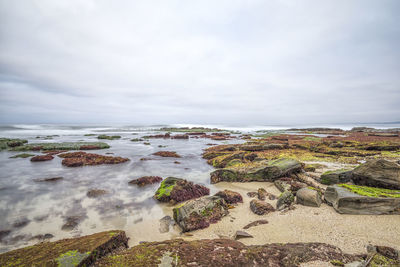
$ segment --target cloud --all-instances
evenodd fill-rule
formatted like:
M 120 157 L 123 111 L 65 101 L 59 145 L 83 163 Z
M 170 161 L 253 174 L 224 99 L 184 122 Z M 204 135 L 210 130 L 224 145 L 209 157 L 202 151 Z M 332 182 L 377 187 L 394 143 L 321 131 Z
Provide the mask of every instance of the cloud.
M 139 1 L 71 0 L 57 1 L 45 0 L 24 2 L 0 0 L 0 123 L 39 123 L 43 122 L 64 123 L 208 123 L 265 124 L 367 122 L 399 120 L 400 104 L 400 32 L 398 15 L 400 4 L 397 0 L 373 1 L 279 1 Z

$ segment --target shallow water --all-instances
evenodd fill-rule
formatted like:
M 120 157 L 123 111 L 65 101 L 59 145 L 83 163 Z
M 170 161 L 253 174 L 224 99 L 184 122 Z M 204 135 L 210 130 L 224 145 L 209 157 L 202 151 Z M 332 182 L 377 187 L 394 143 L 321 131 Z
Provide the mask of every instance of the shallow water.
M 201 156 L 203 149 L 207 148 L 207 143 L 222 144 L 227 142 L 193 138 L 187 140 L 165 139 L 149 139 L 150 145 L 145 145 L 141 142 L 131 142 L 131 138 L 139 138 L 144 135 L 161 133 L 142 129 L 138 131 L 117 131 L 113 128 L 108 131 L 104 128 L 76 129 L 55 128 L 48 129 L 3 130 L 1 137 L 28 138 L 29 143 L 40 142 L 104 141 L 110 145 L 111 149 L 93 150 L 88 152 L 102 154 L 111 153 L 115 156 L 127 157 L 131 160 L 126 163 L 111 165 L 89 166 L 74 168 L 61 166 L 61 158 L 56 156 L 53 160 L 45 162 L 31 162 L 29 158 L 9 158 L 22 152 L 0 151 L 0 230 L 11 230 L 10 234 L 3 238 L 0 248 L 1 252 L 38 242 L 30 239 L 37 235 L 51 234 L 55 237 L 51 240 L 88 234 L 105 230 L 118 229 L 132 231 L 136 224 L 141 224 L 141 238 L 145 240 L 147 230 L 149 235 L 158 230 L 151 227 L 144 227 L 147 221 L 152 222 L 165 216 L 165 207 L 152 198 L 159 184 L 140 188 L 127 184 L 131 180 L 142 176 L 155 175 L 165 178 L 170 176 L 179 177 L 208 186 L 213 194 L 216 190 L 209 182 L 209 174 L 213 169 Z M 60 230 L 68 216 L 79 216 L 80 224 L 72 231 Z M 85 137 L 84 134 L 100 131 L 104 134 L 122 135 L 121 140 L 98 140 L 96 136 Z M 160 150 L 176 151 L 182 158 L 165 158 L 151 155 Z M 91 189 L 103 189 L 109 191 L 106 195 L 96 198 L 88 198 L 86 194 Z M 38 182 L 34 179 L 60 176 L 65 179 L 55 182 Z M 38 139 L 37 135 L 53 135 L 59 135 L 50 140 Z M 17 222 L 27 225 L 20 227 L 12 226 Z M 243 142 L 239 139 L 228 142 Z M 140 161 L 144 157 L 152 160 Z M 31 154 L 42 154 L 37 151 Z M 177 160 L 182 164 L 174 164 Z M 159 145 L 166 146 L 159 149 Z

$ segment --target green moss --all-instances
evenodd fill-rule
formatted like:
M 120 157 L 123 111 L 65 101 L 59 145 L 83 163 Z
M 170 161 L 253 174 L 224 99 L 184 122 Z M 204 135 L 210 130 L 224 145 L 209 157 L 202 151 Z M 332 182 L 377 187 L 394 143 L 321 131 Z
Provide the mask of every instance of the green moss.
M 97 134 L 86 134 L 83 136 L 95 136 Z
M 342 261 L 338 260 L 331 260 L 330 263 L 335 266 L 344 266 L 344 263 Z
M 156 192 L 155 195 L 158 200 L 162 199 L 162 198 L 170 196 L 171 191 L 172 191 L 176 184 L 177 179 L 172 177 L 169 177 L 167 178 L 161 182 L 160 186 Z
M 339 184 L 339 186 L 347 189 L 354 193 L 355 193 L 359 195 L 371 197 L 380 197 L 387 198 L 385 197 L 396 198 L 400 198 L 400 190 L 394 190 L 379 188 L 364 186 L 353 185 L 345 184 Z
M 15 147 L 18 147 L 28 142 L 27 140 L 21 139 L 14 139 L 4 138 L 0 138 L 0 150 L 7 149 Z
M 9 158 L 26 158 L 30 157 L 35 156 L 34 154 L 22 153 L 23 154 L 18 154 L 11 157 Z
M 369 265 L 371 267 L 379 267 L 383 266 L 392 267 L 399 266 L 400 262 L 393 259 L 388 258 L 380 254 L 376 254 L 371 261 Z
M 322 175 L 333 174 L 335 173 L 336 174 L 342 173 L 350 171 L 349 169 L 336 169 L 338 170 L 333 170 L 324 172 Z
M 60 255 L 56 260 L 56 263 L 57 261 L 59 267 L 65 267 L 76 266 L 84 259 L 89 255 L 90 255 L 90 252 L 81 253 L 76 250 L 71 250 L 73 251 L 67 251 L 67 252 Z

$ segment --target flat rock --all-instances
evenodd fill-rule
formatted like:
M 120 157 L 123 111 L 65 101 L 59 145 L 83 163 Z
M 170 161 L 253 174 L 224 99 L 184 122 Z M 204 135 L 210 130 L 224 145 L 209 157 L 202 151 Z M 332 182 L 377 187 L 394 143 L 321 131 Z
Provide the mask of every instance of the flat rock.
M 224 216 L 228 214 L 228 206 L 225 201 L 225 200 L 217 196 L 205 196 L 197 199 L 190 200 L 179 207 L 173 209 L 173 217 L 177 224 L 181 227 L 183 232 L 186 232 L 198 229 L 202 229 L 208 227 L 211 223 L 215 223 L 221 219 Z
M 353 192 L 348 189 L 338 185 L 328 186 L 325 192 L 324 196 L 326 201 L 332 205 L 337 212 L 345 214 L 370 214 L 374 215 L 387 214 L 400 214 L 400 198 L 388 197 L 373 197 L 360 195 Z M 360 187 L 361 189 L 364 187 Z
M 51 155 L 38 155 L 33 157 L 29 160 L 32 162 L 36 162 L 47 161 L 54 159 L 55 158 Z
M 160 186 L 156 192 L 154 197 L 158 200 L 162 202 L 180 202 L 195 198 L 201 197 L 202 196 L 209 195 L 210 190 L 206 187 L 180 178 L 169 177 L 161 182 Z
M 128 247 L 127 243 L 128 239 L 123 231 L 119 231 L 114 231 L 102 232 L 78 238 L 65 239 L 54 242 L 44 242 L 31 246 L 11 251 L 6 253 L 0 254 L 0 266 L 89 266 L 99 258 L 107 254 L 120 247 Z
M 329 185 L 341 183 L 346 183 L 350 181 L 352 177 L 352 170 L 340 169 L 341 170 L 328 171 L 322 174 L 320 178 L 320 182 L 323 184 Z
M 389 161 L 382 159 L 374 159 L 362 164 L 354 169 L 352 173 L 353 175 L 353 180 L 355 184 L 392 189 L 400 189 L 400 165 L 394 162 Z
M 127 158 L 108 156 L 90 153 L 82 152 L 72 152 L 68 153 L 65 153 L 57 155 L 62 158 L 63 158 L 62 163 L 62 165 L 69 167 L 75 167 L 86 166 L 106 164 L 116 164 L 123 163 L 129 161 L 129 159 Z
M 244 231 L 243 231 L 237 230 L 239 231 L 236 231 L 234 238 L 236 240 L 243 238 L 252 238 L 254 237 L 250 234 Z
M 252 227 L 264 224 L 268 224 L 268 221 L 266 220 L 259 220 L 255 221 L 251 223 L 250 223 L 243 227 L 243 229 L 248 229 Z
M 170 157 L 178 158 L 182 157 L 175 152 L 171 151 L 160 151 L 158 152 L 153 153 L 153 155 L 164 157 Z
M 296 194 L 296 203 L 299 204 L 306 206 L 316 207 L 320 207 L 321 203 L 322 203 L 321 194 L 320 192 L 314 189 L 308 188 L 303 188 L 299 190 L 298 190 Z

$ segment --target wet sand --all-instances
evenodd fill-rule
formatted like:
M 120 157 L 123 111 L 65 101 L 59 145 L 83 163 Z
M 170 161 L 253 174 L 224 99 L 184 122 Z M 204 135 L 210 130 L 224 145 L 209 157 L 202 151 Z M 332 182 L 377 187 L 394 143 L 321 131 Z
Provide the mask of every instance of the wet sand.
M 344 215 L 338 213 L 331 207 L 323 203 L 319 208 L 296 205 L 296 209 L 285 212 L 278 211 L 262 216 L 254 214 L 249 207 L 249 202 L 253 199 L 247 196 L 247 192 L 254 191 L 261 187 L 278 197 L 280 193 L 272 183 L 266 182 L 236 183 L 228 183 L 224 182 L 214 185 L 221 190 L 228 189 L 241 193 L 245 203 L 237 205 L 234 209 L 230 209 L 230 213 L 220 221 L 205 229 L 190 232 L 193 236 L 181 235 L 179 227 L 175 226 L 168 233 L 160 234 L 158 230 L 159 226 L 158 219 L 137 224 L 127 231 L 131 246 L 137 244 L 141 241 L 160 241 L 172 238 L 182 238 L 186 240 L 222 238 L 232 238 L 237 230 L 243 230 L 242 228 L 249 223 L 261 219 L 266 219 L 270 223 L 249 228 L 244 230 L 255 237 L 240 239 L 239 241 L 247 245 L 257 245 L 271 243 L 306 242 L 322 242 L 337 246 L 348 253 L 365 253 L 367 244 L 391 246 L 400 250 L 400 215 Z M 172 206 L 163 205 L 163 210 L 172 217 Z M 275 206 L 277 200 L 271 201 L 265 200 Z

